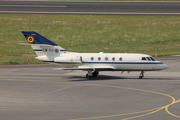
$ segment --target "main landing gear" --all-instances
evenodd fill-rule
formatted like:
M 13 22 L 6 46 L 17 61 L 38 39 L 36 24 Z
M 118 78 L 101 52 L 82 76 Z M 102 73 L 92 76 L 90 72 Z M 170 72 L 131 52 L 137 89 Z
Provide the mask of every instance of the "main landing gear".
M 99 72 L 97 71 L 92 72 L 90 69 L 86 75 L 87 80 L 88 79 L 95 78 L 98 76 Z M 142 71 L 141 72 L 139 78 L 139 79 L 143 79 L 144 77 L 144 73 L 146 72 Z
M 86 73 L 86 78 L 91 79 L 92 77 L 95 78 L 98 76 L 99 72 L 98 71 L 94 71 L 92 74 L 92 71 L 88 71 L 87 75 Z
M 139 79 L 143 79 L 144 77 L 144 71 L 141 71 L 139 78 Z

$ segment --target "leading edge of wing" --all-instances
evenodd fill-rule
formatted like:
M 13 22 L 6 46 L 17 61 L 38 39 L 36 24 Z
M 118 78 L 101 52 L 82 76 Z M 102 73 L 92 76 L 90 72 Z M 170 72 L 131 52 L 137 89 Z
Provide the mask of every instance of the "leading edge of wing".
M 62 70 L 85 70 L 83 71 L 90 70 L 95 71 L 95 70 L 99 71 L 103 70 L 101 71 L 110 70 L 114 70 L 114 68 L 112 67 L 95 67 L 93 68 L 62 68 Z

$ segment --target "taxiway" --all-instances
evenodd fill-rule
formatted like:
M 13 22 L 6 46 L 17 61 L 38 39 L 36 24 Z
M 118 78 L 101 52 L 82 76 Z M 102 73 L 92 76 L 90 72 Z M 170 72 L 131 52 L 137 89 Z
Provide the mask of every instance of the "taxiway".
M 170 57 L 159 57 L 158 59 L 169 65 L 169 69 L 163 71 L 145 72 L 145 79 L 138 79 L 139 72 L 125 73 L 121 74 L 121 72 L 101 72 L 99 76 L 95 79 L 87 80 L 85 77 L 86 72 L 80 71 L 59 71 L 57 66 L 45 64 L 35 65 L 4 65 L 0 66 L 0 120 L 32 120 L 36 119 L 41 120 L 77 120 L 90 119 L 97 120 L 101 119 L 106 120 L 116 120 L 123 119 L 127 120 L 132 119 L 145 120 L 159 119 L 168 120 L 172 119 L 175 120 L 180 118 L 180 78 L 180 58 L 177 56 L 172 56 Z

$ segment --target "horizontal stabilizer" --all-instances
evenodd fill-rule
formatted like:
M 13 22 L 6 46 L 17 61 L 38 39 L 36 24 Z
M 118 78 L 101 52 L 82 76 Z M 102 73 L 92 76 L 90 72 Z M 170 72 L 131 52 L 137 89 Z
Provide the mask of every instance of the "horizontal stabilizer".
M 21 45 L 25 45 L 38 46 L 52 46 L 54 45 L 42 44 L 33 44 L 21 43 L 17 43 Z

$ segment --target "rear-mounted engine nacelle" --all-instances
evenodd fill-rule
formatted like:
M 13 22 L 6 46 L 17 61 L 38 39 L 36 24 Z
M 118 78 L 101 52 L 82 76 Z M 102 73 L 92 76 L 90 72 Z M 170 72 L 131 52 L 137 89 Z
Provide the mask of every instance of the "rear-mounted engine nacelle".
M 54 58 L 54 62 L 60 63 L 64 63 L 77 64 L 82 64 L 82 60 L 81 56 L 69 56 L 71 57 L 67 56 L 69 57 L 58 57 Z

